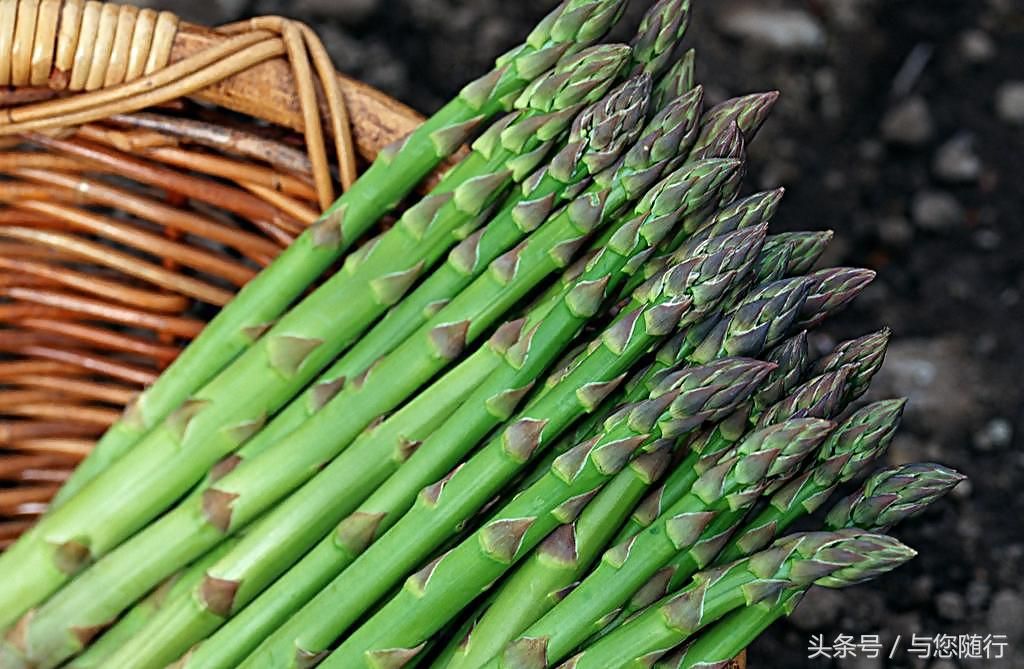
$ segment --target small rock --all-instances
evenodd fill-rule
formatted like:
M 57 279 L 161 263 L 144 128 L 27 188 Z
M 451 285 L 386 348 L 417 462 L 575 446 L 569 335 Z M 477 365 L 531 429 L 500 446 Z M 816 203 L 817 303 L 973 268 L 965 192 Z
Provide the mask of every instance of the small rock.
M 991 588 L 986 582 L 979 580 L 974 580 L 968 586 L 966 592 L 966 599 L 971 608 L 975 610 L 979 610 L 985 607 L 991 595 Z
M 794 626 L 803 631 L 811 631 L 825 628 L 835 624 L 844 605 L 844 600 L 841 594 L 835 590 L 821 587 L 812 587 L 796 609 L 790 618 Z
M 996 107 L 999 117 L 1004 121 L 1016 124 L 1024 124 L 1024 81 L 1011 81 L 1001 85 L 996 94 Z
M 971 183 L 977 180 L 982 170 L 981 160 L 975 152 L 972 138 L 967 135 L 959 135 L 949 140 L 940 147 L 936 153 L 933 163 L 933 171 L 939 179 L 949 182 Z
M 942 592 L 937 596 L 935 601 L 938 614 L 947 620 L 954 621 L 958 621 L 963 620 L 966 615 L 966 604 L 963 597 L 959 593 L 953 592 Z
M 879 221 L 878 226 L 878 232 L 879 236 L 884 243 L 891 246 L 900 247 L 907 245 L 913 240 L 914 234 L 914 229 L 910 222 L 905 218 L 901 216 L 888 216 Z
M 1013 437 L 1013 425 L 1008 419 L 1002 418 L 995 418 L 988 422 L 985 426 L 974 434 L 974 444 L 977 449 L 983 451 L 990 451 L 1007 448 L 1011 444 Z
M 936 231 L 947 230 L 961 223 L 964 218 L 964 210 L 954 196 L 942 191 L 926 190 L 917 193 L 914 197 L 911 207 L 913 220 L 918 227 L 929 230 Z
M 987 616 L 987 629 L 994 634 L 1006 634 L 1011 647 L 1024 641 L 1024 596 L 1015 591 L 1006 589 L 999 592 L 993 597 Z
M 825 47 L 826 35 L 821 24 L 810 14 L 801 10 L 766 7 L 754 2 L 728 6 L 720 12 L 717 18 L 719 27 L 725 34 L 775 50 L 787 52 L 800 52 L 817 51 Z
M 860 157 L 867 161 L 876 162 L 882 159 L 885 154 L 885 147 L 881 142 L 873 139 L 868 139 L 861 142 L 858 146 L 858 153 Z
M 980 372 L 969 351 L 974 351 L 973 344 L 956 337 L 937 337 L 927 339 L 895 338 L 890 345 L 885 362 L 872 384 L 878 397 L 906 396 L 910 398 L 904 419 L 908 429 L 899 431 L 891 449 L 896 447 L 898 442 L 907 442 L 906 457 L 929 458 L 928 442 L 940 435 L 956 434 L 959 430 L 966 434 L 973 427 L 983 423 L 976 417 L 980 411 L 979 400 L 982 385 Z M 919 443 L 909 435 L 909 429 L 917 429 L 923 440 Z
M 982 63 L 990 60 L 996 55 L 996 46 L 990 35 L 981 29 L 971 29 L 964 32 L 960 37 L 960 49 L 963 56 L 967 61 L 974 63 Z
M 931 576 L 926 574 L 915 578 L 910 587 L 910 593 L 916 602 L 922 603 L 931 601 L 935 585 L 934 580 Z
M 983 228 L 976 231 L 973 236 L 974 243 L 980 248 L 987 251 L 994 251 L 1001 247 L 1002 243 L 1002 237 L 998 231 L 988 228 Z
M 881 122 L 881 130 L 884 138 L 891 143 L 907 146 L 919 146 L 925 144 L 931 139 L 933 132 L 933 123 L 928 103 L 920 96 L 912 96 L 903 100 L 888 110 Z

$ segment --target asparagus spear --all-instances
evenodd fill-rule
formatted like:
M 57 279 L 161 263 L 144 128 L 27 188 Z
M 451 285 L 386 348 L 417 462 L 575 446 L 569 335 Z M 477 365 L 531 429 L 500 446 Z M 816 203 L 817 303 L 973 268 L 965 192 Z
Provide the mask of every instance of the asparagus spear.
M 103 666 L 119 647 L 127 641 L 146 625 L 165 605 L 187 595 L 193 587 L 201 581 L 207 569 L 211 566 L 234 546 L 236 540 L 228 539 L 177 574 L 166 581 L 144 599 L 140 601 L 113 626 L 107 630 L 82 653 L 66 666 L 73 669 L 90 669 Z
M 786 276 L 796 276 L 808 273 L 821 256 L 825 249 L 832 240 L 834 234 L 831 230 L 810 232 L 806 231 L 776 233 L 768 238 L 765 245 L 766 252 L 776 247 L 790 249 L 791 255 L 786 271 Z
M 818 453 L 813 468 L 792 481 L 772 496 L 767 506 L 751 520 L 745 523 L 743 530 L 733 537 L 716 560 L 719 563 L 727 563 L 760 550 L 802 516 L 813 514 L 831 495 L 838 486 L 858 476 L 888 448 L 898 426 L 906 400 L 888 400 L 867 405 L 848 417 L 829 438 Z M 864 529 L 877 529 L 873 526 Z
M 602 421 L 613 407 L 624 401 L 634 401 L 642 398 L 644 390 L 641 382 L 649 381 L 657 372 L 685 359 L 687 354 L 702 340 L 711 326 L 717 321 L 717 317 L 707 318 L 705 323 L 695 325 L 669 339 L 659 351 L 655 361 L 643 375 L 638 376 L 638 383 L 628 384 L 600 409 L 582 422 L 569 438 L 562 441 L 563 446 L 556 446 L 552 449 L 555 455 L 549 454 L 550 459 L 576 442 Z M 778 189 L 774 191 L 758 193 L 721 208 L 705 225 L 688 237 L 683 248 L 678 249 L 678 253 L 688 252 L 718 235 L 758 225 L 766 225 L 775 212 L 784 190 Z M 724 309 L 734 309 L 737 303 L 745 297 L 744 291 L 738 289 L 748 286 L 749 279 L 735 282 L 720 307 Z M 664 258 L 646 264 L 645 269 L 652 265 L 663 268 Z M 778 315 L 784 319 L 789 316 L 784 312 Z M 647 278 L 655 271 L 650 269 Z
M 387 529 L 415 499 L 415 492 L 458 462 L 465 452 L 511 412 L 516 401 L 596 309 L 610 282 L 613 286 L 622 269 L 664 235 L 675 219 L 704 199 L 711 198 L 722 176 L 713 176 L 728 163 L 718 162 L 718 168 L 703 162 L 681 169 L 656 186 L 637 207 L 640 216 L 625 224 L 578 277 L 574 276 L 554 301 L 559 308 L 553 312 L 543 306 L 513 326 L 523 336 L 518 346 L 481 352 L 502 363 L 481 386 L 463 401 L 457 412 L 420 444 L 407 463 L 343 522 L 334 535 L 328 537 L 224 631 L 196 653 L 197 664 L 203 655 L 219 657 L 214 667 L 227 663 L 247 643 L 258 641 L 290 613 L 292 604 L 312 595 L 352 561 L 373 537 Z M 384 448 L 390 451 L 394 440 L 375 443 L 371 436 L 360 467 L 345 462 L 359 452 L 358 444 L 317 478 L 327 490 L 358 488 L 368 494 L 373 486 L 362 486 L 371 462 L 387 460 L 372 452 Z M 302 503 L 297 496 L 285 504 L 294 511 L 279 510 L 278 515 L 307 512 L 318 499 L 328 499 L 321 490 Z M 404 418 L 401 411 L 377 429 L 386 434 L 396 421 L 401 425 Z M 451 392 L 465 398 L 465 388 L 453 387 Z M 464 365 L 479 365 L 481 361 L 470 359 Z M 293 593 L 290 599 L 281 598 L 281 592 Z M 409 430 L 391 430 L 401 436 Z M 434 402 L 428 402 L 425 408 L 429 413 Z M 230 628 L 245 631 L 228 634 Z M 338 506 L 336 499 L 330 501 L 333 508 Z
M 966 477 L 952 469 L 933 463 L 913 463 L 880 470 L 869 477 L 858 491 L 844 498 L 834 505 L 825 521 L 827 528 L 862 527 L 880 531 L 887 531 L 896 524 L 919 513 L 950 491 Z
M 778 90 L 769 92 L 755 93 L 729 99 L 708 110 L 704 115 L 701 123 L 702 131 L 690 154 L 699 155 L 731 132 L 730 125 L 735 124 L 747 142 L 752 141 L 766 120 L 779 96 Z
M 672 100 L 692 89 L 695 84 L 695 53 L 694 49 L 690 49 L 668 69 L 655 85 L 652 94 L 652 109 L 659 109 Z
M 665 376 L 646 401 L 621 407 L 604 425 L 604 430 L 556 459 L 546 474 L 489 518 L 479 530 L 408 579 L 401 591 L 341 643 L 321 666 L 332 667 L 373 666 L 374 661 L 403 648 L 413 652 L 448 620 L 459 612 L 559 525 L 573 520 L 587 500 L 596 495 L 602 485 L 623 469 L 638 449 L 674 439 L 715 416 L 724 415 L 750 394 L 769 369 L 762 363 L 747 359 L 726 359 L 700 367 L 680 368 Z
M 690 0 L 658 0 L 645 12 L 636 35 L 630 43 L 634 56 L 635 70 L 645 71 L 655 76 L 670 69 L 673 52 L 685 33 L 691 17 Z M 692 86 L 688 86 L 683 90 L 688 90 Z
M 753 412 L 758 413 L 779 401 L 794 391 L 805 377 L 809 364 L 808 331 L 802 331 L 778 344 L 765 355 L 763 359 L 778 365 L 754 395 L 751 404 Z
M 278 318 L 295 298 L 383 215 L 407 195 L 418 182 L 470 137 L 475 128 L 503 110 L 529 83 L 563 57 L 598 41 L 617 20 L 625 7 L 624 0 L 565 0 L 531 32 L 526 41 L 500 58 L 494 70 L 465 86 L 455 97 L 400 143 L 401 150 L 383 151 L 360 179 L 321 216 L 319 225 L 305 232 L 270 266 L 244 288 L 230 305 L 223 309 L 162 376 L 136 400 L 126 414 L 104 436 L 56 496 L 53 504 L 60 505 L 127 451 L 251 344 L 250 331 Z
M 884 328 L 878 331 L 839 344 L 833 351 L 814 362 L 812 369 L 817 374 L 826 373 L 847 365 L 854 365 L 857 371 L 849 380 L 847 402 L 851 402 L 862 396 L 867 390 L 874 375 L 883 363 L 891 335 L 890 328 Z
M 619 524 L 647 488 L 658 480 L 671 463 L 674 443 L 662 443 L 648 448 L 602 488 L 573 522 L 558 527 L 502 581 L 496 593 L 485 603 L 481 612 L 472 616 L 469 625 L 451 638 L 450 643 L 431 665 L 432 669 L 468 669 L 478 667 L 501 650 L 506 643 L 555 605 L 574 582 L 578 580 L 612 537 Z
M 474 145 L 477 149 L 445 179 L 465 179 L 465 166 L 482 162 L 487 168 L 482 175 L 471 177 L 450 195 L 430 195 L 404 215 L 400 223 L 349 259 L 346 266 L 261 338 L 259 342 L 139 446 L 81 492 L 78 498 L 42 521 L 34 538 L 43 544 L 37 550 L 48 557 L 15 588 L 17 607 L 34 604 L 92 558 L 101 556 L 180 496 L 210 464 L 233 450 L 261 425 L 263 419 L 323 366 L 345 341 L 357 333 L 355 325 L 381 312 L 386 303 L 396 301 L 415 277 L 443 251 L 456 228 L 470 222 L 513 174 L 539 160 L 553 137 L 573 118 L 583 100 L 600 97 L 628 54 L 628 47 L 612 45 L 585 50 L 530 86 L 518 103 L 528 109 L 492 127 Z M 78 650 L 84 640 L 63 626 L 63 616 L 33 616 L 29 636 L 28 656 L 39 664 Z M 221 533 L 232 525 L 248 499 L 234 497 L 226 481 L 203 493 L 201 519 Z M 68 552 L 59 542 L 69 536 L 77 564 L 56 561 L 48 554 Z M 346 310 L 333 309 L 327 300 L 335 301 L 339 293 L 347 296 Z M 228 474 L 233 481 L 244 476 L 242 467 Z M 329 440 L 322 445 L 339 448 L 348 442 L 339 438 L 340 446 Z M 345 426 L 355 431 L 363 427 L 351 421 Z M 282 475 L 295 471 L 286 467 L 275 471 Z M 77 589 L 90 601 L 88 587 Z M 25 591 L 33 582 L 39 590 Z M 544 107 L 557 111 L 537 111 Z
M 769 487 L 792 476 L 802 459 L 826 437 L 834 424 L 818 419 L 796 419 L 758 430 L 721 457 L 719 463 L 705 472 L 687 495 L 665 512 L 650 529 L 608 549 L 595 569 L 555 607 L 506 646 L 500 655 L 485 665 L 488 669 L 505 666 L 528 668 L 550 666 L 564 659 L 586 638 L 603 627 L 605 622 L 660 568 L 680 552 L 698 555 L 698 563 L 707 564 L 711 556 L 702 555 L 707 548 L 696 541 L 708 525 L 720 514 L 748 507 Z
M 45 649 L 51 658 L 76 648 L 61 651 L 57 638 L 70 636 L 65 629 L 86 629 L 112 617 L 132 601 L 134 593 L 144 592 L 155 582 L 245 523 L 316 472 L 316 468 L 343 448 L 379 412 L 388 410 L 437 372 L 468 343 L 478 337 L 499 315 L 546 275 L 567 262 L 588 229 L 554 220 L 535 231 L 526 243 L 495 262 L 491 272 L 479 278 L 388 356 L 378 361 L 374 372 L 348 388 L 342 389 L 308 422 L 284 441 L 234 469 L 200 495 L 196 495 L 138 535 L 58 595 L 33 616 L 29 631 L 30 657 L 41 663 L 44 656 L 31 648 Z M 634 107 L 633 122 L 640 123 L 648 89 L 646 75 L 628 82 L 613 98 L 613 107 Z M 309 533 L 329 527 L 330 517 L 323 517 L 303 528 Z M 157 559 L 139 560 L 138 555 L 151 555 L 158 546 L 173 545 L 173 550 L 164 550 Z M 373 394 L 390 405 L 382 405 L 369 400 L 355 400 Z M 121 587 L 107 590 L 103 584 L 117 578 Z M 157 647 L 158 634 L 154 634 L 147 647 Z M 167 625 L 156 628 L 170 636 L 172 628 Z M 174 536 L 188 535 L 189 540 L 174 542 Z M 332 430 L 332 438 L 324 439 L 325 428 Z
M 554 382 L 554 386 L 534 399 L 473 457 L 419 497 L 415 505 L 397 523 L 248 658 L 245 666 L 293 666 L 298 658 L 318 654 L 433 550 L 460 524 L 484 504 L 530 459 L 547 447 L 565 427 L 611 392 L 632 363 L 659 338 L 711 310 L 732 278 L 748 272 L 764 237 L 764 229 L 756 229 L 714 239 L 697 255 L 686 258 L 645 284 L 612 324 Z
M 866 494 L 856 494 L 838 503 L 829 516 L 828 526 L 850 528 L 854 523 L 879 531 L 918 513 L 958 484 L 965 477 L 940 465 L 916 464 L 890 470 L 879 474 L 872 488 L 880 493 L 877 497 L 865 486 L 862 490 Z M 776 604 L 763 603 L 737 611 L 716 624 L 689 646 L 672 654 L 656 665 L 660 669 L 691 669 L 724 668 L 728 662 L 777 620 L 792 613 L 807 589 L 803 589 L 785 594 Z M 855 507 L 859 510 L 854 514 L 850 512 Z M 839 529 L 843 533 L 851 529 Z
M 670 649 L 680 644 L 732 611 L 749 607 L 770 607 L 815 584 L 835 588 L 862 582 L 895 568 L 912 558 L 916 553 L 891 537 L 855 530 L 845 530 L 836 532 L 814 532 L 791 535 L 778 540 L 768 549 L 736 562 L 698 573 L 686 588 L 653 606 L 572 658 L 566 665 L 579 669 L 650 667 Z
M 874 279 L 875 272 L 867 269 L 838 267 L 820 270 L 809 275 L 813 282 L 810 294 L 804 308 L 804 312 L 795 327 L 802 329 L 811 329 L 833 314 L 845 307 Z
M 779 602 L 788 594 L 819 584 L 828 587 L 840 587 L 866 579 L 865 567 L 873 574 L 894 568 L 912 557 L 914 553 L 891 537 L 848 530 L 834 533 L 824 532 L 806 533 L 784 537 L 767 550 L 731 564 L 699 573 L 686 588 L 646 610 L 635 618 L 575 656 L 571 661 L 576 669 L 603 667 L 649 667 L 667 651 L 735 609 Z
M 741 513 L 723 514 L 708 527 L 702 540 L 723 549 L 724 555 L 717 561 L 726 562 L 763 547 L 781 530 L 805 513 L 810 513 L 812 504 L 822 504 L 837 484 L 853 477 L 888 446 L 902 411 L 903 402 L 898 401 L 870 406 L 855 414 L 834 433 L 819 453 L 813 481 L 809 481 L 811 473 L 804 474 L 781 491 L 769 490 L 765 492 L 773 495 L 771 505 L 779 504 L 781 509 L 790 509 L 784 514 L 770 507 L 746 526 L 755 529 L 751 537 L 744 533 L 738 540 L 731 537 L 746 515 Z M 645 590 L 622 611 L 624 617 L 645 606 L 665 592 L 670 592 L 679 587 L 699 565 L 691 554 L 676 557 L 666 568 L 660 578 L 652 579 Z M 792 400 L 781 402 L 771 409 L 765 424 L 775 423 L 790 417 L 804 415 L 809 403 L 797 393 Z M 831 419 L 845 408 L 849 390 L 825 393 L 826 402 L 810 409 L 812 415 Z M 851 365 L 836 371 L 835 381 L 849 389 L 858 369 Z M 656 499 L 662 504 L 674 497 L 671 491 Z M 743 541 L 749 547 L 745 552 L 737 553 L 737 541 Z M 876 361 L 866 361 L 866 367 L 877 370 Z M 793 496 L 800 499 L 792 506 Z M 685 464 L 678 471 L 686 471 Z M 811 396 L 820 394 L 812 391 Z
M 716 464 L 725 452 L 748 433 L 749 424 L 746 415 L 740 411 L 739 425 L 733 424 L 735 416 L 720 423 L 711 430 L 691 441 L 689 445 L 691 451 L 658 488 L 646 497 L 634 511 L 628 523 L 618 534 L 617 541 L 624 541 L 644 531 L 669 508 L 685 497 L 702 475 Z M 772 406 L 786 406 L 785 410 L 778 410 L 770 421 L 756 424 L 755 431 L 768 426 L 783 424 L 788 420 L 804 417 L 825 419 L 836 414 L 845 380 L 852 372 L 852 368 L 844 368 L 839 371 L 817 377 L 804 384 L 781 402 Z

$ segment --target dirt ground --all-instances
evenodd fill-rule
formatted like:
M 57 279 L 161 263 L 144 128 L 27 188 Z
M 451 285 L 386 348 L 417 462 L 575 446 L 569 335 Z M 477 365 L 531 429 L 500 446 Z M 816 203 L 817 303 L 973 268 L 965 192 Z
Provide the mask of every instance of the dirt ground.
M 896 336 L 874 396 L 908 395 L 911 401 L 903 429 L 888 458 L 894 463 L 936 459 L 970 475 L 949 500 L 896 533 L 922 554 L 913 563 L 872 585 L 841 593 L 813 592 L 792 620 L 779 624 L 752 648 L 751 667 L 759 668 L 1024 667 L 1024 455 L 1021 451 L 1024 312 L 1024 235 L 1022 231 L 1024 123 L 1024 6 L 1013 0 L 694 0 L 696 20 L 688 40 L 698 51 L 698 71 L 712 101 L 755 90 L 780 89 L 782 100 L 752 149 L 748 189 L 787 186 L 787 195 L 774 223 L 777 229 L 834 229 L 837 235 L 827 261 L 876 268 L 879 277 L 852 309 L 828 325 L 820 345 L 890 324 Z M 506 48 L 514 44 L 554 0 L 219 0 L 208 2 L 155 0 L 192 20 L 215 23 L 255 14 L 280 13 L 314 23 L 329 46 L 338 67 L 429 113 Z M 913 657 L 906 648 L 913 635 L 1006 634 L 1005 659 L 971 663 Z M 887 645 L 885 655 L 901 635 L 893 658 L 808 659 L 808 640 L 817 633 L 829 643 L 838 635 L 879 634 Z M 635 18 L 647 3 L 634 0 L 630 12 Z

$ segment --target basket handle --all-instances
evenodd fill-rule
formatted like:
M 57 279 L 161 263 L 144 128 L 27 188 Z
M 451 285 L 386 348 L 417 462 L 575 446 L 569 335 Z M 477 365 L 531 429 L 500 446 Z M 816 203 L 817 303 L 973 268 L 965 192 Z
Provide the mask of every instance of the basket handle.
M 280 17 L 262 17 L 212 30 L 180 21 L 171 13 L 91 0 L 0 0 L 0 86 L 15 85 L 14 99 L 24 99 L 25 87 L 46 88 L 53 94 L 72 91 L 74 95 L 0 109 L 0 136 L 88 123 L 116 114 L 131 112 L 187 95 L 303 132 L 306 137 L 321 206 L 326 207 L 334 199 L 321 119 L 327 119 L 326 135 L 333 138 L 344 187 L 355 179 L 355 150 L 370 160 L 385 146 L 408 133 L 423 119 L 416 112 L 370 87 L 335 72 L 324 47 L 309 26 Z

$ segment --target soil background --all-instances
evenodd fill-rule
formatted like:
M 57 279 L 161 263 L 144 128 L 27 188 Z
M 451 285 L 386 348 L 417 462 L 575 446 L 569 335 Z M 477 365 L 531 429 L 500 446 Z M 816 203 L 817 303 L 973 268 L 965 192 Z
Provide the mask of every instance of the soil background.
M 813 591 L 792 619 L 778 624 L 751 648 L 752 669 L 1024 667 L 1024 463 L 1021 377 L 1024 370 L 1024 233 L 1020 214 L 1024 211 L 1024 4 L 1011 0 L 697 0 L 688 42 L 697 49 L 698 72 L 711 102 L 755 90 L 780 89 L 783 97 L 751 149 L 748 190 L 785 186 L 788 192 L 773 224 L 776 230 L 833 228 L 837 235 L 827 255 L 828 263 L 868 266 L 879 276 L 853 308 L 826 326 L 819 347 L 889 324 L 896 335 L 872 397 L 907 395 L 911 400 L 901 433 L 887 457 L 891 464 L 932 459 L 953 466 L 970 476 L 946 501 L 895 533 L 921 553 L 919 559 L 876 583 L 845 592 Z M 429 113 L 522 37 L 554 0 L 154 0 L 149 5 L 172 9 L 186 19 L 211 24 L 270 12 L 303 19 L 320 31 L 339 68 Z M 1007 634 L 1005 658 L 970 662 L 910 656 L 906 648 L 913 635 Z M 808 640 L 818 633 L 830 644 L 839 635 L 879 634 L 890 648 L 900 634 L 894 658 L 808 659 Z M 619 37 L 626 38 L 647 2 L 634 0 Z

